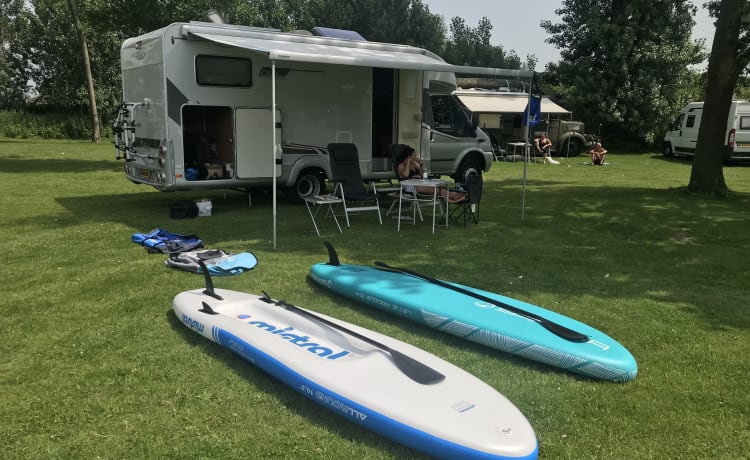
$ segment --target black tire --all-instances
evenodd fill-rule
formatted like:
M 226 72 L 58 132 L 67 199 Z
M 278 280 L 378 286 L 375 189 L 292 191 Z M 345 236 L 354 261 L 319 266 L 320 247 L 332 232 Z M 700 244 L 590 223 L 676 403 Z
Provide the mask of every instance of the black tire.
M 454 177 L 455 180 L 464 184 L 466 183 L 466 178 L 470 175 L 477 175 L 481 176 L 483 170 L 480 163 L 476 159 L 472 158 L 465 158 L 461 163 Z
M 572 138 L 569 142 L 567 141 L 564 142 L 562 148 L 562 153 L 567 157 L 576 157 L 583 153 L 584 148 L 582 143 L 578 140 Z
M 672 149 L 672 147 L 670 143 L 666 143 L 663 145 L 662 152 L 663 156 L 669 158 L 674 157 L 674 153 Z
M 319 195 L 325 191 L 325 177 L 324 172 L 318 169 L 306 169 L 300 173 L 295 182 L 294 186 L 288 187 L 284 189 L 284 194 L 285 198 L 289 203 L 296 204 L 300 204 L 304 203 L 304 197 Z

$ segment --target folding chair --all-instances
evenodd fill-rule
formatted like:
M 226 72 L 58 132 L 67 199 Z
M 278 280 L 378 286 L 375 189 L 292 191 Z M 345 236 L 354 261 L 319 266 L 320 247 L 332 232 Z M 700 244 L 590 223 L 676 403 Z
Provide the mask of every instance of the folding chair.
M 341 198 L 346 220 L 347 227 L 350 227 L 349 212 L 370 211 L 376 211 L 381 225 L 382 221 L 377 194 L 366 189 L 360 169 L 356 145 L 349 143 L 330 143 L 328 148 L 332 177 L 334 184 L 334 195 Z
M 465 194 L 463 200 L 451 204 L 455 205 L 450 213 L 451 217 L 457 220 L 462 218 L 464 227 L 470 215 L 475 223 L 479 222 L 479 205 L 481 200 L 483 184 L 483 177 L 480 175 L 469 175 L 466 179 L 466 183 L 464 184 Z

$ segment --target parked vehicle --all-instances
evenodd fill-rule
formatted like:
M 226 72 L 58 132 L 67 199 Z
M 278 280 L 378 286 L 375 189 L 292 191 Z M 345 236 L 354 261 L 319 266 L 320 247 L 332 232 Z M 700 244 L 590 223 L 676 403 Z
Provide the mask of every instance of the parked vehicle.
M 326 146 L 333 142 L 355 143 L 360 155 L 362 175 L 366 179 L 391 179 L 393 175 L 388 145 L 403 142 L 416 148 L 432 173 L 451 176 L 461 181 L 464 175 L 490 170 L 493 158 L 489 139 L 465 111 L 457 110 L 454 102 L 439 102 L 455 88 L 455 71 L 466 71 L 531 78 L 531 71 L 454 67 L 429 51 L 408 46 L 332 37 L 222 24 L 195 22 L 174 24 L 125 41 L 121 48 L 123 103 L 114 127 L 117 157 L 125 160 L 125 175 L 132 181 L 166 191 L 221 188 L 281 187 L 292 201 L 320 193 L 331 173 Z
M 478 114 L 479 125 L 490 137 L 496 148 L 503 148 L 507 142 L 522 141 L 525 137 L 525 127 L 522 123 L 522 115 L 528 102 L 529 94 L 523 92 L 493 91 L 477 89 L 455 90 L 453 94 L 474 114 Z M 553 144 L 552 150 L 561 156 L 577 156 L 591 149 L 595 141 L 595 136 L 585 133 L 585 126 L 583 122 L 571 120 L 572 113 L 544 96 L 541 101 L 542 122 L 533 130 L 532 137 L 545 130 Z
M 694 156 L 703 112 L 703 102 L 691 102 L 683 108 L 665 135 L 662 147 L 664 157 L 671 157 L 675 155 Z M 725 143 L 721 152 L 723 161 L 742 160 L 750 160 L 750 102 L 740 100 L 732 101 L 726 123 Z

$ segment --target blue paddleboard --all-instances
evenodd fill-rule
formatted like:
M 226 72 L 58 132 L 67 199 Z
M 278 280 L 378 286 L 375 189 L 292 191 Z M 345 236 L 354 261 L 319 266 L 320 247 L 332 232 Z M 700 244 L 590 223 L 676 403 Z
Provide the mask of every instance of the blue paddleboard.
M 593 378 L 618 382 L 632 381 L 637 373 L 637 364 L 633 356 L 623 345 L 597 329 L 571 318 L 519 300 L 463 285 L 435 279 L 406 270 L 387 266 L 373 267 L 340 263 L 332 247 L 328 244 L 330 261 L 316 264 L 310 268 L 310 277 L 320 285 L 339 294 L 365 304 L 486 346 Z

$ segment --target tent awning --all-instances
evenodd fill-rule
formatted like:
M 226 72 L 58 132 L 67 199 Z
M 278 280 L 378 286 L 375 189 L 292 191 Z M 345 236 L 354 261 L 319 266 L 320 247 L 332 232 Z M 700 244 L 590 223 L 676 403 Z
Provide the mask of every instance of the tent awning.
M 528 102 L 528 94 L 515 94 L 491 92 L 468 92 L 458 91 L 454 93 L 469 110 L 476 113 L 522 113 L 525 109 Z M 541 103 L 541 112 L 553 114 L 570 114 L 571 112 L 553 102 L 548 98 L 542 98 Z
M 256 36 L 230 35 L 210 33 L 194 27 L 186 30 L 189 36 L 236 48 L 240 48 L 266 55 L 272 60 L 332 64 L 339 65 L 447 72 L 463 74 L 475 74 L 502 77 L 531 78 L 532 72 L 519 70 L 458 66 L 447 63 L 432 53 L 423 49 L 410 46 L 334 39 L 318 37 L 301 36 L 289 38 L 290 34 L 278 33 L 275 39 L 272 34 L 256 34 Z

